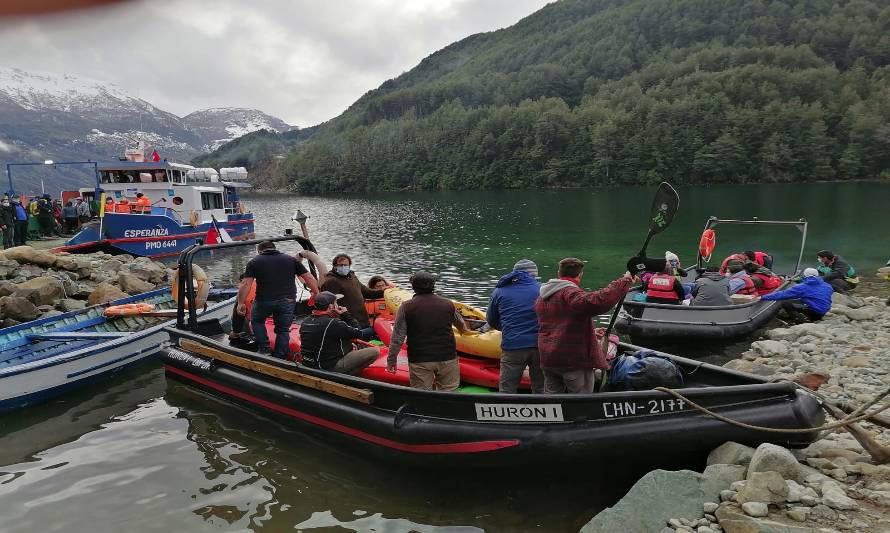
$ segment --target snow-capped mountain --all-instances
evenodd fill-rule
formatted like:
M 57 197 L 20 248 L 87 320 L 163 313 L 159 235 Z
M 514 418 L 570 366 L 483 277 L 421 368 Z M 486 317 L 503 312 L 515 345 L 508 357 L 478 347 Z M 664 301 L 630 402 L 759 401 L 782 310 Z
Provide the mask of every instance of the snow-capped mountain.
M 203 147 L 206 152 L 215 150 L 225 143 L 252 132 L 263 129 L 275 132 L 282 132 L 292 129 L 289 125 L 275 117 L 254 109 L 238 108 L 212 108 L 204 110 L 197 111 L 183 117 L 183 122 L 194 132 L 205 139 L 213 140 Z
M 256 110 L 228 108 L 201 110 L 181 118 L 129 93 L 117 85 L 76 75 L 42 73 L 0 66 L 0 162 L 39 161 L 44 159 L 63 160 L 94 160 L 113 159 L 121 155 L 126 148 L 141 140 L 158 150 L 163 158 L 185 162 L 243 134 L 263 128 L 284 132 L 290 127 L 279 119 Z

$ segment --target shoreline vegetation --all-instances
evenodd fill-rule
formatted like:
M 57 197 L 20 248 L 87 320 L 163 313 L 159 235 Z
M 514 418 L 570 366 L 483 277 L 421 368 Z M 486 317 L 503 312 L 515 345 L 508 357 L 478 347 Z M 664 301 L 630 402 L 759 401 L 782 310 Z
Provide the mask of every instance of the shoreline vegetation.
M 550 4 L 507 29 L 467 37 L 427 57 L 413 69 L 366 93 L 338 117 L 312 128 L 281 134 L 254 132 L 201 159 L 223 166 L 248 166 L 261 186 L 310 194 L 399 190 L 458 190 L 643 185 L 672 180 L 675 184 L 818 181 L 835 178 L 849 180 L 890 176 L 890 60 L 885 37 L 890 29 L 890 7 L 874 0 L 762 2 L 758 0 L 565 0 Z

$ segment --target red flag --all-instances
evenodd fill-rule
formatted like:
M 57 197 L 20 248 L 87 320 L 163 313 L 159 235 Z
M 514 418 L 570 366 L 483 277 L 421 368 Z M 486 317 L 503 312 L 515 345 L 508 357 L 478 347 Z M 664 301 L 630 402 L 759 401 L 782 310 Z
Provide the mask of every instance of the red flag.
M 151 155 L 151 161 L 155 162 L 159 162 L 161 158 L 157 150 L 153 150 L 152 154 Z
M 218 235 L 219 236 L 215 226 L 211 224 L 207 232 L 205 239 L 205 244 L 215 244 L 219 243 Z

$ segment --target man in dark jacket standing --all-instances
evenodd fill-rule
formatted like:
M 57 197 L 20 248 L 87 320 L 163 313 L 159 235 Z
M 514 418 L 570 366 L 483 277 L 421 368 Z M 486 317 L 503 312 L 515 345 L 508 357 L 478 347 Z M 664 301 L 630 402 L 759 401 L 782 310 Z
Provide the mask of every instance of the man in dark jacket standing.
M 540 284 L 537 280 L 538 269 L 535 263 L 527 259 L 522 259 L 515 264 L 512 272 L 500 278 L 491 296 L 486 314 L 488 324 L 502 332 L 499 387 L 499 392 L 508 393 L 516 393 L 524 371 L 528 367 L 533 393 L 544 393 L 544 378 L 540 366 L 540 359 L 538 349 L 538 321 L 534 309 L 534 304 L 538 296 Z
M 14 207 L 12 206 L 8 196 L 4 195 L 0 207 L 0 230 L 2 230 L 4 242 L 4 250 L 16 246 L 15 240 L 16 214 Z
M 331 271 L 322 279 L 320 289 L 331 293 L 344 295 L 341 302 L 355 319 L 363 330 L 363 337 L 365 341 L 373 335 L 373 331 L 370 327 L 370 321 L 365 306 L 365 299 L 378 299 L 383 297 L 383 290 L 373 290 L 361 283 L 351 268 L 352 262 L 350 257 L 346 254 L 341 253 L 334 257 Z
M 256 296 L 251 309 L 251 324 L 259 353 L 270 353 L 265 323 L 270 314 L 273 318 L 276 337 L 274 356 L 284 359 L 288 357 L 290 327 L 293 321 L 296 296 L 295 277 L 299 277 L 309 288 L 312 295 L 319 293 L 316 280 L 295 257 L 279 252 L 272 241 L 264 241 L 257 245 L 258 255 L 248 262 L 239 289 L 237 311 L 243 317 L 246 313 L 246 299 L 252 283 L 256 282 Z
M 11 199 L 16 215 L 15 240 L 17 246 L 25 245 L 27 241 L 28 225 L 28 217 L 27 209 L 23 206 L 18 198 Z
M 545 382 L 545 392 L 549 394 L 567 393 L 589 393 L 593 392 L 595 363 L 594 352 L 596 343 L 592 318 L 608 311 L 620 302 L 636 277 L 627 272 L 622 278 L 614 280 L 606 288 L 591 292 L 584 291 L 579 285 L 583 274 L 584 262 L 575 258 L 566 258 L 559 262 L 558 279 L 551 279 L 540 287 L 540 296 L 534 305 L 539 324 L 538 345 Z
M 309 367 L 356 375 L 375 361 L 380 352 L 375 346 L 355 350 L 351 340 L 361 338 L 361 332 L 357 323 L 345 307 L 337 305 L 336 300 L 341 296 L 325 291 L 315 296 L 313 312 L 301 324 L 300 331 L 302 364 Z
M 452 325 L 459 329 L 461 335 L 470 333 L 451 300 L 433 294 L 437 277 L 429 272 L 420 271 L 414 274 L 410 281 L 415 295 L 399 307 L 395 320 L 387 360 L 387 371 L 395 374 L 397 356 L 406 338 L 409 364 L 409 377 L 411 387 L 424 390 L 454 391 L 460 384 L 460 372 L 456 350 L 456 345 Z
M 844 293 L 849 291 L 855 289 L 859 282 L 859 279 L 854 268 L 840 256 L 828 250 L 822 250 L 817 253 L 817 258 L 821 264 L 816 268 L 822 278 L 833 287 L 835 292 Z

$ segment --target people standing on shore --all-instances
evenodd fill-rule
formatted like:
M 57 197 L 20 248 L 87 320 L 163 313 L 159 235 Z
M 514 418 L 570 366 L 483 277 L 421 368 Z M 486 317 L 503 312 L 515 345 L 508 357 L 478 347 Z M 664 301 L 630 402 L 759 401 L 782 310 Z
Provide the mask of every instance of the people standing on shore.
M 545 384 L 545 392 L 550 394 L 569 393 L 591 393 L 594 386 L 594 371 L 599 365 L 593 322 L 594 317 L 611 309 L 620 302 L 631 285 L 637 278 L 627 271 L 624 276 L 613 281 L 605 288 L 590 293 L 579 287 L 583 275 L 584 263 L 576 258 L 566 258 L 559 262 L 558 279 L 552 279 L 542 285 L 534 308 L 539 321 L 538 345 Z
M 316 280 L 296 258 L 278 251 L 273 241 L 264 241 L 257 245 L 258 255 L 248 262 L 238 294 L 238 314 L 246 315 L 246 299 L 251 285 L 256 282 L 256 296 L 251 309 L 251 325 L 260 353 L 270 354 L 269 342 L 265 326 L 266 318 L 272 315 L 276 337 L 274 356 L 284 359 L 288 357 L 289 331 L 293 320 L 296 295 L 295 277 L 299 277 L 309 288 L 312 295 L 319 293 Z
M 822 278 L 834 288 L 835 292 L 845 293 L 856 288 L 859 282 L 859 278 L 856 273 L 855 269 L 845 260 L 840 256 L 828 250 L 817 251 L 817 258 L 821 264 L 816 269 Z
M 532 260 L 520 259 L 514 266 L 512 271 L 500 278 L 491 296 L 486 313 L 486 320 L 490 326 L 502 332 L 499 386 L 499 393 L 517 393 L 525 368 L 528 368 L 533 393 L 540 394 L 544 392 L 544 379 L 540 364 L 540 357 L 538 349 L 538 320 L 534 308 L 540 288 L 537 265 Z
M 17 246 L 21 246 L 26 245 L 27 241 L 28 227 L 28 214 L 27 209 L 23 206 L 18 198 L 13 198 L 11 201 L 15 210 L 16 214 L 15 240 Z
M 761 296 L 761 300 L 768 301 L 782 301 L 782 309 L 795 321 L 818 321 L 831 309 L 832 301 L 833 287 L 824 281 L 815 268 L 806 268 L 803 273 L 803 278 L 800 283 L 786 290 L 779 291 Z
M 455 339 L 452 326 L 456 327 L 461 335 L 472 334 L 467 327 L 451 300 L 434 294 L 437 277 L 432 273 L 421 271 L 411 276 L 410 282 L 415 294 L 411 299 L 401 304 L 396 315 L 387 360 L 387 371 L 395 374 L 398 353 L 406 339 L 409 365 L 409 378 L 411 387 L 423 390 L 453 391 L 459 386 L 460 374 Z
M 332 260 L 332 270 L 323 277 L 320 287 L 321 290 L 344 295 L 341 301 L 363 330 L 363 339 L 367 340 L 373 337 L 373 332 L 365 305 L 365 299 L 378 299 L 383 297 L 383 290 L 373 290 L 361 283 L 355 273 L 351 268 L 352 262 L 350 256 L 344 253 L 339 253 Z
M 355 348 L 351 341 L 361 338 L 362 332 L 357 323 L 346 308 L 336 304 L 341 295 L 323 291 L 315 296 L 313 309 L 310 316 L 303 320 L 300 329 L 302 364 L 309 367 L 347 374 L 356 375 L 375 361 L 381 352 L 375 347 Z
M 15 240 L 16 214 L 14 207 L 11 204 L 9 197 L 4 195 L 0 204 L 0 230 L 2 230 L 4 245 L 4 249 L 12 248 L 16 245 Z
M 53 209 L 51 204 L 49 195 L 45 195 L 37 201 L 37 207 L 38 213 L 37 215 L 41 233 L 44 238 L 51 238 L 54 232 L 54 228 Z
M 72 201 L 68 201 L 64 208 L 62 209 L 63 227 L 63 232 L 69 234 L 73 233 L 76 229 L 79 223 L 77 208 Z
M 91 214 L 89 205 L 84 201 L 82 197 L 77 197 L 75 207 L 77 208 L 78 220 L 78 229 L 84 224 L 88 223 L 91 218 Z

